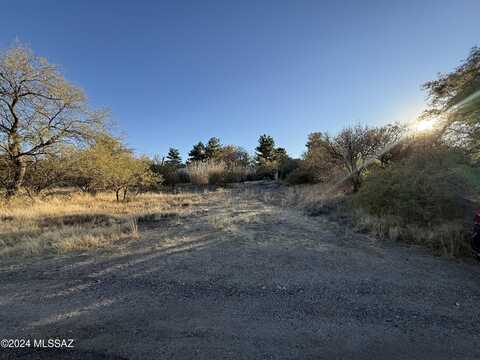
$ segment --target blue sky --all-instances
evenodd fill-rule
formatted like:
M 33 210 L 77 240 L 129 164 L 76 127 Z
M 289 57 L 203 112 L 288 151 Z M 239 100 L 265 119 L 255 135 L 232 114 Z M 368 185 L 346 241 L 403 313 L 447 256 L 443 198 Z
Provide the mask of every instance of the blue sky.
M 184 156 L 194 143 L 216 135 L 224 143 L 241 145 L 252 152 L 261 133 L 271 134 L 278 144 L 297 157 L 303 151 L 308 133 L 319 130 L 334 133 L 344 126 L 358 122 L 374 125 L 395 121 L 408 121 L 423 109 L 425 96 L 420 89 L 420 84 L 454 68 L 474 45 L 480 45 L 480 27 L 478 23 L 479 0 L 305 1 L 220 0 L 170 1 L 79 1 L 27 0 L 2 6 L 0 48 L 6 48 L 17 38 L 31 46 L 36 53 L 59 65 L 68 79 L 85 89 L 92 106 L 110 108 L 114 119 L 125 134 L 127 143 L 139 153 L 165 153 L 170 146 L 179 147 Z

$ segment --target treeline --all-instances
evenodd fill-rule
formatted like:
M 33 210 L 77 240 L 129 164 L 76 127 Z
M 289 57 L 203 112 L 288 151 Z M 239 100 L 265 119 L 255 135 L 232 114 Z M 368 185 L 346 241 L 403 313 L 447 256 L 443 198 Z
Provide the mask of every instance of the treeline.
M 223 145 L 218 137 L 211 137 L 206 144 L 199 142 L 192 147 L 187 160 L 183 163 L 178 149 L 171 147 L 165 157 L 156 156 L 153 161 L 152 170 L 163 177 L 165 185 L 173 186 L 177 184 L 190 182 L 199 185 L 220 185 L 229 183 L 253 180 L 286 178 L 288 164 L 295 161 L 288 156 L 284 148 L 276 147 L 274 139 L 270 136 L 264 134 L 259 137 L 255 156 L 251 156 L 245 149 L 234 145 Z

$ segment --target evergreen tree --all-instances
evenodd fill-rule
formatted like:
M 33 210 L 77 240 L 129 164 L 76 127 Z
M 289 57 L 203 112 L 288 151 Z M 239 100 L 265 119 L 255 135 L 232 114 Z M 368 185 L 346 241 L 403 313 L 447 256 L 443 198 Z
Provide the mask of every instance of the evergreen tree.
M 259 141 L 258 139 L 259 144 L 256 148 L 256 159 L 258 163 L 263 163 L 273 161 L 275 160 L 275 143 L 273 137 L 265 134 L 260 136 Z
M 210 138 L 205 149 L 207 159 L 215 159 L 219 154 L 222 147 L 220 141 L 220 139 L 216 137 L 211 137 L 213 138 Z
M 279 148 L 275 148 L 274 153 L 274 159 L 280 163 L 287 160 L 289 157 L 285 148 L 277 147 Z
M 170 148 L 166 157 L 166 164 L 167 164 L 176 168 L 181 167 L 182 163 L 182 161 L 179 150 L 175 148 Z
M 206 153 L 206 149 L 205 145 L 201 142 L 200 142 L 195 145 L 194 145 L 192 149 L 189 153 L 189 160 L 190 162 L 197 161 L 201 161 L 206 160 L 207 156 Z

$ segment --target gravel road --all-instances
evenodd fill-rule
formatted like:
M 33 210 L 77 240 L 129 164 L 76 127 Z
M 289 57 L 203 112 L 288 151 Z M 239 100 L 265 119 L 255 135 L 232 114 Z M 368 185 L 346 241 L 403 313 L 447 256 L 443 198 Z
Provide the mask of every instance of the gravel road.
M 323 217 L 308 217 L 297 211 L 266 204 L 247 191 L 204 194 L 204 201 L 185 215 L 165 217 L 140 226 L 141 238 L 117 251 L 75 254 L 27 259 L 2 259 L 0 267 L 0 338 L 47 339 L 74 339 L 74 349 L 0 349 L 0 358 L 11 359 L 337 359 L 480 359 L 480 265 L 473 262 L 461 262 L 433 257 L 427 250 L 382 242 L 348 230 Z

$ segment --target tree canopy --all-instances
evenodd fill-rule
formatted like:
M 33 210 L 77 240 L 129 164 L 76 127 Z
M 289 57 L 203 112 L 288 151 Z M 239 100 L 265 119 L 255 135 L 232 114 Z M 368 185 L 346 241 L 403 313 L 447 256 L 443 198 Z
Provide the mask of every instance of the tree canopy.
M 438 78 L 428 82 L 423 85 L 423 89 L 427 92 L 430 108 L 423 115 L 423 117 L 437 117 L 441 119 L 441 126 L 437 134 L 445 140 L 449 142 L 453 145 L 461 147 L 466 150 L 477 159 L 480 158 L 480 50 L 479 47 L 472 48 L 468 57 L 455 69 L 451 73 L 440 74 Z
M 189 161 L 191 162 L 198 161 L 202 161 L 207 159 L 206 148 L 204 144 L 201 141 L 194 145 L 192 149 L 189 153 Z
M 205 148 L 205 154 L 207 159 L 214 159 L 218 156 L 222 146 L 220 142 L 220 139 L 216 137 L 213 137 L 209 139 Z
M 81 141 L 96 132 L 103 124 L 104 113 L 89 111 L 86 105 L 86 98 L 82 90 L 71 84 L 61 75 L 56 66 L 49 64 L 46 59 L 34 55 L 32 51 L 24 46 L 19 45 L 0 54 L 0 148 L 8 160 L 13 171 L 13 175 L 7 187 L 8 194 L 12 195 L 19 189 L 24 179 L 28 161 L 35 157 L 47 154 L 58 144 L 63 143 Z
M 175 148 L 170 148 L 167 154 L 165 163 L 176 168 L 180 167 L 182 165 L 182 161 L 179 150 Z
M 266 162 L 275 160 L 275 142 L 272 136 L 264 134 L 260 136 L 258 141 L 258 145 L 255 150 L 256 150 L 256 158 L 258 163 Z

